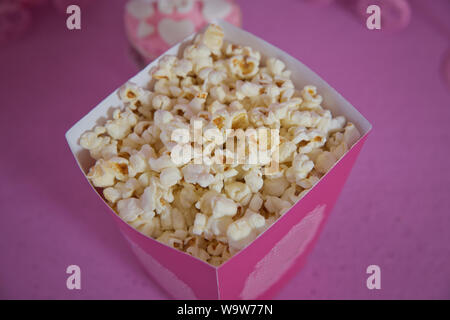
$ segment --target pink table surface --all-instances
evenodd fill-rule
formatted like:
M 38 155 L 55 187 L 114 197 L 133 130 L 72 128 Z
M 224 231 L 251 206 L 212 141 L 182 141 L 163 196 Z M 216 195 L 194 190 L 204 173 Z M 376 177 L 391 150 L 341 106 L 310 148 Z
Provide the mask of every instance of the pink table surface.
M 449 39 L 413 1 L 413 18 L 408 28 L 396 33 L 370 31 L 338 3 L 324 8 L 311 7 L 300 0 L 271 1 L 241 0 L 244 28 L 292 54 L 318 73 L 359 109 L 372 123 L 374 128 L 326 226 L 304 269 L 278 294 L 277 299 L 365 299 L 450 298 L 450 192 L 449 148 L 450 94 L 440 73 L 444 56 L 449 48 Z M 65 16 L 45 8 L 36 10 L 33 27 L 24 38 L 0 48 L 1 161 L 2 175 L 0 182 L 0 298 L 101 299 L 119 298 L 164 299 L 168 296 L 148 278 L 119 234 L 105 207 L 91 190 L 75 163 L 64 138 L 64 132 L 103 98 L 138 71 L 129 57 L 122 21 L 123 1 L 98 0 L 82 12 L 82 31 L 68 31 L 65 27 Z M 66 287 L 66 267 L 72 264 L 80 265 L 82 274 L 82 289 L 69 291 Z M 372 264 L 381 266 L 381 290 L 367 290 L 366 285 L 366 267 Z M 450 21 L 450 2 L 433 0 L 425 3 L 442 22 Z

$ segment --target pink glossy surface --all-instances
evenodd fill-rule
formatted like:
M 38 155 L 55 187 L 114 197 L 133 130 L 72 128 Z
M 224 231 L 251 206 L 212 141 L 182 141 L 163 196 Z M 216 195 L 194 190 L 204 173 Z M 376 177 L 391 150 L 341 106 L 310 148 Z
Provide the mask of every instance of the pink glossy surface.
M 176 43 L 167 43 L 158 31 L 158 25 L 161 20 L 168 19 L 174 23 L 181 23 L 190 21 L 195 29 L 196 32 L 203 28 L 209 22 L 202 16 L 202 8 L 203 4 L 197 1 L 193 5 L 192 9 L 187 13 L 179 13 L 175 8 L 170 16 L 159 11 L 156 3 L 147 4 L 153 8 L 153 13 L 150 17 L 142 19 L 138 19 L 127 11 L 125 11 L 124 18 L 125 27 L 131 44 L 142 56 L 145 61 L 152 61 L 173 46 Z M 223 19 L 237 26 L 241 26 L 241 13 L 238 6 L 232 1 L 226 1 L 230 6 L 230 12 Z M 145 23 L 154 28 L 154 32 L 144 37 L 139 37 L 138 32 L 140 23 Z M 186 37 L 183 35 L 180 41 Z
M 300 0 L 284 0 L 286 6 L 280 6 L 278 1 L 266 1 L 255 10 L 256 0 L 241 1 L 244 28 L 297 57 L 326 80 L 359 109 L 372 123 L 375 128 L 365 146 L 324 229 L 303 270 L 288 283 L 276 297 L 280 299 L 319 298 L 450 298 L 450 212 L 448 156 L 450 97 L 441 69 L 449 41 L 428 18 L 421 15 L 412 0 L 412 18 L 408 27 L 398 33 L 369 31 L 337 1 L 328 7 L 307 6 Z M 0 47 L 0 98 L 2 102 L 1 137 L 4 146 L 1 159 L 3 173 L 0 185 L 0 251 L 0 298 L 129 298 L 162 299 L 167 297 L 155 283 L 150 281 L 107 214 L 107 210 L 90 188 L 76 165 L 64 138 L 65 131 L 108 94 L 137 71 L 129 55 L 121 18 L 124 1 L 97 0 L 83 11 L 82 31 L 71 32 L 65 29 L 65 17 L 48 8 L 40 7 L 34 11 L 34 28 L 19 41 Z M 82 271 L 82 291 L 67 291 L 65 268 L 71 264 L 78 264 Z M 382 273 L 382 290 L 370 291 L 365 287 L 366 267 L 371 264 L 380 265 Z M 444 22 L 449 21 L 450 4 L 446 1 L 434 1 L 428 6 Z

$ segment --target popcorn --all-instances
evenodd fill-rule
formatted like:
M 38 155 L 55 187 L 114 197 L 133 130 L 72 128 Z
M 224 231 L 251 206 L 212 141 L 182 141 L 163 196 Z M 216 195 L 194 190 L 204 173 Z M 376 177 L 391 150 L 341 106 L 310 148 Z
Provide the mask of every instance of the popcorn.
M 159 217 L 154 217 L 149 219 L 145 219 L 141 217 L 139 217 L 134 220 L 128 222 L 131 226 L 143 233 L 143 234 L 154 238 L 158 238 L 162 233 Z
M 231 248 L 239 250 L 243 249 L 246 246 L 255 239 L 258 234 L 258 229 L 264 227 L 265 223 L 265 219 L 261 215 L 252 212 L 244 217 L 233 222 L 228 228 L 227 232 L 228 242 Z
M 186 182 L 194 184 L 198 184 L 202 187 L 208 187 L 210 184 L 214 182 L 214 178 L 212 174 L 209 173 L 209 169 L 207 166 L 198 164 L 188 164 L 188 165 L 182 168 L 183 177 Z
M 151 93 L 147 90 L 131 82 L 128 82 L 123 86 L 119 89 L 118 94 L 120 99 L 128 106 L 133 110 L 144 105 L 147 105 L 151 97 Z
M 289 182 L 297 182 L 302 179 L 306 178 L 309 172 L 313 169 L 314 165 L 314 163 L 310 160 L 309 159 L 307 155 L 301 154 L 296 154 L 292 163 L 292 167 L 288 168 L 286 171 L 286 177 Z
M 278 197 L 272 196 L 268 196 L 265 198 L 267 198 L 264 204 L 264 206 L 268 211 L 270 213 L 274 213 L 280 215 L 284 214 L 284 213 L 292 207 L 291 203 L 282 199 Z
M 248 186 L 252 193 L 255 193 L 259 191 L 262 187 L 264 183 L 264 181 L 262 177 L 262 173 L 260 169 L 258 168 L 252 168 L 248 173 L 244 175 L 244 179 L 247 186 Z
M 137 219 L 140 215 L 144 213 L 144 211 L 141 206 L 139 199 L 135 198 L 130 198 L 126 199 L 123 199 L 119 201 L 118 200 L 117 207 L 118 213 L 119 215 L 124 221 L 129 222 Z
M 125 113 L 120 111 L 121 110 L 116 110 L 113 114 L 113 120 L 108 120 L 105 126 L 107 133 L 114 139 L 122 139 L 126 137 L 130 133 L 133 126 L 137 123 L 138 119 L 137 115 L 134 114 L 130 109 L 126 109 Z
M 269 178 L 264 181 L 263 194 L 268 195 L 279 197 L 281 197 L 285 191 L 289 186 L 290 185 L 288 180 L 283 176 L 273 179 L 269 179 Z
M 158 158 L 155 158 L 151 157 L 148 161 L 150 168 L 155 171 L 160 172 L 164 169 L 167 168 L 172 167 L 176 167 L 176 166 L 169 154 L 165 153 Z
M 281 60 L 274 58 L 269 58 L 266 63 L 268 71 L 274 76 L 278 76 L 282 75 L 282 73 L 285 67 L 285 65 Z
M 218 26 L 213 24 L 208 27 L 203 36 L 203 42 L 215 55 L 219 54 L 223 43 L 224 34 L 222 29 Z
M 303 100 L 302 106 L 308 108 L 313 108 L 317 107 L 321 104 L 323 99 L 322 98 L 317 92 L 317 88 L 316 87 L 311 85 L 306 85 L 301 91 L 301 95 L 304 101 Z
M 236 98 L 240 100 L 244 99 L 246 97 L 254 97 L 259 95 L 260 93 L 261 86 L 257 84 L 251 82 L 238 80 L 236 83 Z
M 158 109 L 162 109 L 164 110 L 170 107 L 171 102 L 170 98 L 164 95 L 156 95 L 152 100 L 152 104 L 153 108 Z
M 198 35 L 179 55 L 169 55 L 160 59 L 157 66 L 150 71 L 153 80 L 143 87 L 129 81 L 117 91 L 122 104 L 106 123 L 82 134 L 79 141 L 81 147 L 88 150 L 95 163 L 86 174 L 93 186 L 101 188 L 104 198 L 123 220 L 142 233 L 215 266 L 219 266 L 250 243 L 286 212 L 315 185 L 360 137 L 359 130 L 342 116 L 335 116 L 321 105 L 323 99 L 314 85 L 296 88 L 284 62 L 274 57 L 261 59 L 261 54 L 250 47 L 225 42 L 223 30 L 218 25 L 210 25 L 202 35 Z M 242 136 L 248 144 L 240 155 L 236 141 Z M 258 162 L 254 163 L 250 150 L 259 149 Z M 246 129 L 254 130 L 255 134 L 247 134 Z M 229 142 L 235 146 L 231 149 L 226 149 Z
M 87 176 L 92 182 L 96 187 L 104 187 L 113 186 L 115 179 L 122 180 L 122 181 L 126 179 L 128 172 L 128 160 L 119 157 L 115 157 L 105 161 L 102 159 L 98 160 L 94 166 L 89 171 Z
M 211 51 L 206 45 L 200 44 L 195 44 L 187 47 L 184 52 L 184 58 L 191 61 L 193 65 L 192 72 L 198 73 L 202 69 L 208 67 L 213 67 L 213 61 L 211 55 Z
M 205 239 L 210 240 L 216 238 L 218 239 L 222 237 L 225 237 L 229 226 L 233 221 L 232 217 L 228 216 L 224 216 L 217 218 L 213 216 L 208 218 L 208 220 L 204 234 Z
M 251 191 L 249 187 L 245 184 L 241 182 L 233 182 L 231 183 L 226 183 L 224 187 L 225 191 L 228 196 L 228 197 L 237 202 L 244 204 L 248 203 L 250 199 L 251 195 Z
M 193 246 L 186 248 L 186 252 L 191 255 L 201 260 L 206 261 L 209 259 L 210 259 L 210 255 L 205 251 L 207 250 L 197 247 Z
M 237 207 L 236 203 L 229 199 L 223 196 L 219 196 L 214 199 L 214 203 L 212 209 L 212 214 L 214 218 L 220 218 L 224 216 L 233 216 L 235 215 L 237 211 Z
M 117 201 L 121 199 L 125 199 L 131 197 L 136 191 L 137 195 L 141 190 L 141 185 L 139 181 L 133 178 L 130 179 L 125 182 L 127 183 L 119 182 L 113 187 L 108 187 L 103 190 L 103 194 L 108 201 L 113 204 L 117 202 Z
M 243 79 L 247 79 L 251 78 L 257 74 L 259 67 L 259 61 L 255 58 L 248 56 L 237 55 L 229 59 L 228 63 L 228 67 L 231 73 L 238 78 Z
M 155 153 L 153 149 L 150 145 L 147 144 L 142 146 L 140 151 L 136 152 L 136 151 L 130 156 L 129 161 L 128 172 L 130 177 L 133 177 L 140 173 L 147 171 L 149 167 L 149 162 L 150 158 L 154 157 Z
M 163 187 L 168 188 L 169 188 L 175 185 L 180 181 L 182 177 L 179 169 L 175 167 L 169 167 L 162 170 L 160 176 L 160 180 Z
M 353 145 L 353 144 L 357 142 L 361 135 L 358 130 L 353 123 L 350 122 L 345 126 L 344 131 L 344 140 L 347 146 L 349 147 Z
M 255 212 L 258 212 L 261 208 L 263 204 L 263 199 L 259 193 L 255 193 L 251 200 L 249 204 L 249 209 Z
M 315 163 L 315 167 L 318 172 L 324 174 L 330 170 L 337 160 L 334 154 L 328 151 L 323 152 L 317 156 Z

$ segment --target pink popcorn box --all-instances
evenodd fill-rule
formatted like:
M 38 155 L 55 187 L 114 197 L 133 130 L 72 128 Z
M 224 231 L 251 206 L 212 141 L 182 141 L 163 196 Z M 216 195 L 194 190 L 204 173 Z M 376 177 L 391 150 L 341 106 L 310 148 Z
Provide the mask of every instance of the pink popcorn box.
M 131 248 L 150 276 L 175 299 L 270 299 L 303 266 L 309 253 L 312 249 L 372 127 L 370 123 L 346 100 L 322 79 L 299 61 L 261 39 L 226 22 L 215 22 L 224 29 L 225 39 L 241 45 L 247 45 L 261 52 L 262 58 L 273 57 L 281 59 L 292 72 L 292 80 L 298 88 L 308 84 L 314 84 L 324 99 L 323 105 L 332 111 L 333 116 L 342 115 L 355 124 L 362 136 L 351 148 L 315 186 L 287 212 L 270 227 L 245 248 L 219 267 L 215 267 L 188 254 L 168 246 L 140 233 L 125 222 L 111 208 L 109 211 Z M 66 132 L 66 138 L 73 154 L 81 170 L 86 174 L 94 162 L 87 151 L 82 149 L 78 144 L 81 134 L 99 124 L 103 124 L 110 116 L 110 108 L 120 106 L 121 104 L 116 90 Z M 158 58 L 129 80 L 140 85 L 146 85 L 152 79 L 148 71 L 158 63 Z M 179 49 L 193 39 L 193 35 L 170 49 L 164 54 L 179 55 Z M 99 193 L 100 200 L 104 200 Z

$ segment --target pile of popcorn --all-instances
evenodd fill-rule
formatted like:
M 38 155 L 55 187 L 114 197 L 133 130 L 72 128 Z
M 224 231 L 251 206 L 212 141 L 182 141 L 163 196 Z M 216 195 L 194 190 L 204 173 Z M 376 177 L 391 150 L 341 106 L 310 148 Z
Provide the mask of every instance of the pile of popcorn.
M 197 35 L 182 53 L 182 58 L 167 56 L 161 58 L 157 67 L 151 70 L 152 80 L 148 86 L 142 87 L 130 82 L 123 86 L 118 93 L 123 104 L 105 124 L 83 134 L 79 145 L 88 150 L 96 162 L 86 175 L 95 187 L 101 188 L 104 198 L 120 217 L 140 232 L 174 248 L 179 249 L 217 267 L 251 242 L 293 206 L 336 162 L 361 137 L 357 128 L 341 116 L 333 117 L 330 111 L 321 107 L 322 99 L 313 85 L 307 85 L 299 91 L 290 79 L 291 71 L 287 70 L 283 62 L 275 58 L 262 59 L 261 54 L 251 48 L 226 42 L 221 27 L 211 24 L 203 34 Z M 225 134 L 234 130 L 264 129 L 276 130 L 279 137 L 278 143 L 267 143 L 268 160 L 253 164 L 249 163 L 247 150 L 243 155 L 244 161 L 235 161 L 235 149 L 223 151 L 226 140 L 235 136 Z M 195 122 L 200 123 L 204 129 L 215 129 L 223 139 L 204 135 L 200 139 L 192 139 L 195 134 L 173 135 L 178 129 L 193 134 Z M 174 161 L 174 150 L 182 146 L 190 151 L 201 145 L 201 154 L 194 152 L 180 161 Z M 263 144 L 259 140 L 249 139 L 250 143 Z M 208 161 L 215 157 L 228 161 Z

